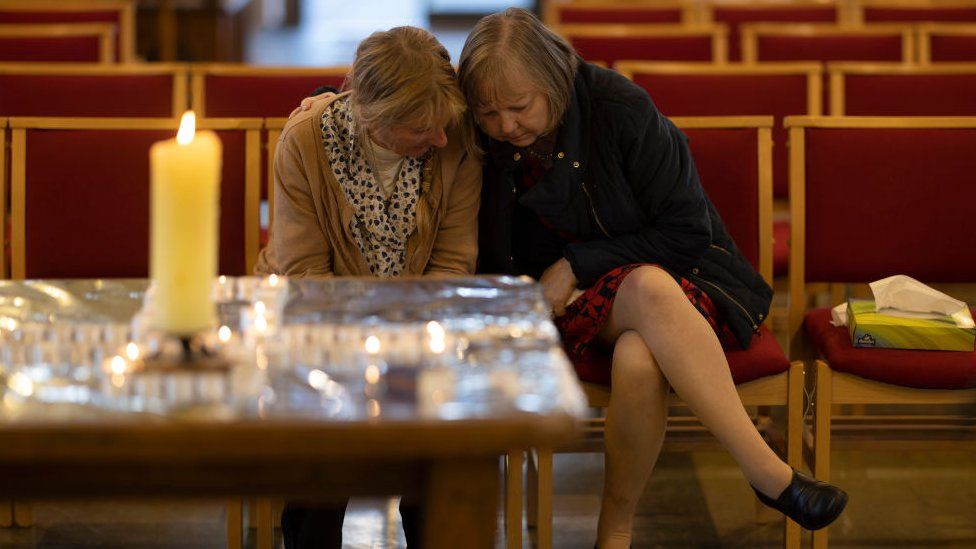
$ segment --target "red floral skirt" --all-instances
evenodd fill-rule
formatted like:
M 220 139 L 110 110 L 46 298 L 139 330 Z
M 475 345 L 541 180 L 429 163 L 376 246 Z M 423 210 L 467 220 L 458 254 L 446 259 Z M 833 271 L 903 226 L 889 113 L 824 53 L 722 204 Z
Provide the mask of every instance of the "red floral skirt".
M 566 308 L 565 314 L 553 320 L 561 335 L 564 348 L 572 362 L 581 380 L 591 382 L 609 384 L 613 350 L 598 343 L 596 337 L 608 320 L 618 288 L 625 278 L 638 267 L 654 264 L 629 264 L 614 269 L 604 275 Z M 734 336 L 722 320 L 711 298 L 693 283 L 680 277 L 678 281 L 688 299 L 706 320 L 718 336 L 723 348 L 734 348 L 737 344 Z

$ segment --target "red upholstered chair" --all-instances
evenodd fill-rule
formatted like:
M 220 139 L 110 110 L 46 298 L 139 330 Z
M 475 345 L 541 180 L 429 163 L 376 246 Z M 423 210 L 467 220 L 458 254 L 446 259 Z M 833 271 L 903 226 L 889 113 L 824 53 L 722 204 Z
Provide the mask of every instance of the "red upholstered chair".
M 915 61 L 915 39 L 912 27 L 905 25 L 876 25 L 861 27 L 805 24 L 789 25 L 777 25 L 760 23 L 741 26 L 742 52 L 743 62 L 749 63 L 773 61 L 873 61 L 910 63 Z
M 63 23 L 77 24 L 82 23 L 99 23 L 110 24 L 113 28 L 113 59 L 127 63 L 136 61 L 135 52 L 135 0 L 0 0 L 0 24 L 43 24 Z
M 927 23 L 917 25 L 919 45 L 919 62 L 923 64 L 951 62 L 976 62 L 976 24 L 944 24 Z
M 323 86 L 341 87 L 350 67 L 326 67 L 318 68 L 296 67 L 268 67 L 228 64 L 205 64 L 192 67 L 191 72 L 192 107 L 200 116 L 215 117 L 258 117 L 262 118 L 285 117 L 318 87 Z M 261 200 L 270 199 L 266 185 L 261 185 Z M 270 163 L 261 170 L 270 169 Z
M 556 30 L 566 38 L 586 61 L 598 61 L 610 66 L 619 60 L 668 61 L 701 61 L 717 63 L 723 63 L 727 60 L 726 39 L 727 31 L 722 25 L 698 25 L 692 26 L 670 25 L 643 25 L 575 24 L 559 26 Z
M 899 64 L 871 64 L 838 63 L 827 66 L 830 76 L 831 116 L 976 116 L 976 63 L 944 63 L 927 66 L 907 66 Z
M 705 189 L 725 221 L 730 232 L 746 256 L 769 281 L 772 276 L 772 155 L 771 129 L 774 118 L 768 117 L 705 117 L 672 119 L 686 134 Z M 729 350 L 726 355 L 742 401 L 747 406 L 786 406 L 788 420 L 786 433 L 787 461 L 796 468 L 800 466 L 803 370 L 801 364 L 791 365 L 768 328 L 763 324 L 748 350 Z M 528 481 L 529 523 L 537 524 L 538 547 L 549 547 L 551 542 L 552 498 L 552 449 L 534 449 L 529 454 Z M 591 407 L 606 408 L 609 402 L 609 379 L 607 367 L 588 369 L 579 364 L 578 371 Z M 556 451 L 603 451 L 603 418 L 592 421 L 586 432 L 589 436 L 581 447 L 557 448 Z M 520 457 L 509 454 L 508 502 L 513 506 L 520 500 L 511 493 L 522 485 L 511 477 L 520 473 Z M 800 528 L 794 522 L 787 521 L 784 538 L 786 547 L 800 547 Z M 681 431 L 702 431 L 688 424 L 688 416 L 680 420 Z M 518 542 L 509 519 L 509 547 Z M 673 406 L 683 407 L 678 397 L 673 396 Z M 670 437 L 681 435 L 671 430 Z
M 616 63 L 617 70 L 648 91 L 658 107 L 668 116 L 706 116 L 775 115 L 773 131 L 773 180 L 774 198 L 785 199 L 781 209 L 786 210 L 785 200 L 788 186 L 788 158 L 786 146 L 786 132 L 781 123 L 783 116 L 800 114 L 819 115 L 821 111 L 822 82 L 820 65 L 815 63 L 766 63 L 757 65 L 623 62 Z M 785 274 L 788 261 L 788 219 L 782 219 L 774 223 L 774 275 Z
M 63 62 L 86 63 L 110 63 L 114 62 L 113 39 L 115 29 L 111 24 L 95 23 L 85 24 L 0 24 L 0 62 Z
M 103 118 L 99 119 L 11 118 L 12 278 L 148 277 L 149 217 L 149 148 L 154 142 L 174 137 L 179 119 Z M 219 267 L 221 274 L 234 275 L 249 274 L 256 258 L 258 234 L 257 219 L 261 119 L 199 119 L 198 128 L 215 130 L 223 143 Z
M 917 351 L 853 348 L 847 328 L 830 326 L 830 309 L 807 309 L 807 284 L 823 282 L 858 283 L 903 273 L 927 283 L 976 283 L 976 263 L 970 231 L 960 230 L 959 219 L 969 219 L 976 194 L 972 181 L 976 168 L 976 117 L 936 118 L 849 117 L 817 118 L 790 117 L 785 120 L 790 131 L 792 234 L 790 277 L 790 332 L 793 357 L 813 361 L 816 371 L 813 467 L 816 478 L 830 480 L 831 427 L 851 427 L 850 417 L 831 416 L 834 405 L 927 405 L 919 413 L 931 412 L 933 405 L 957 405 L 976 402 L 976 352 Z M 866 418 L 855 418 L 870 448 L 881 448 L 887 437 L 912 438 L 917 448 L 918 438 L 948 436 L 946 412 L 940 409 L 938 418 L 928 417 L 925 425 L 912 432 L 913 417 L 902 408 L 897 411 L 898 428 L 874 420 L 875 429 L 865 423 Z M 814 547 L 826 547 L 827 529 L 814 532 Z
M 681 0 L 658 0 L 652 3 L 641 3 L 630 1 L 583 0 L 569 1 L 552 0 L 542 3 L 542 19 L 548 25 L 553 27 L 565 24 L 694 24 L 699 17 L 694 3 Z
M 740 26 L 744 24 L 765 22 L 774 23 L 845 23 L 846 13 L 843 2 L 805 0 L 777 3 L 733 0 L 732 2 L 723 2 L 706 3 L 702 20 L 724 24 L 729 28 L 729 46 L 730 60 L 735 61 L 740 60 Z
M 185 66 L 176 64 L 89 65 L 40 63 L 34 64 L 8 63 L 0 65 L 0 115 L 24 117 L 44 116 L 49 117 L 154 117 L 161 118 L 178 117 L 187 107 L 187 75 Z

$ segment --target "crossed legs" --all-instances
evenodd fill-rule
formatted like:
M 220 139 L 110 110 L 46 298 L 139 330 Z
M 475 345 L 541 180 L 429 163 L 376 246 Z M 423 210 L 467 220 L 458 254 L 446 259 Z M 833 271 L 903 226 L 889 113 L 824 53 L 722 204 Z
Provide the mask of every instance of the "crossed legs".
M 775 499 L 790 483 L 792 471 L 767 445 L 750 420 L 736 392 L 722 348 L 712 328 L 689 301 L 680 287 L 666 271 L 654 266 L 643 266 L 632 271 L 619 287 L 608 322 L 599 335 L 600 340 L 614 347 L 611 397 L 606 422 L 606 476 L 598 529 L 598 542 L 601 549 L 629 548 L 636 504 L 657 459 L 665 434 L 668 390 L 671 386 L 737 461 L 748 481 L 760 491 Z

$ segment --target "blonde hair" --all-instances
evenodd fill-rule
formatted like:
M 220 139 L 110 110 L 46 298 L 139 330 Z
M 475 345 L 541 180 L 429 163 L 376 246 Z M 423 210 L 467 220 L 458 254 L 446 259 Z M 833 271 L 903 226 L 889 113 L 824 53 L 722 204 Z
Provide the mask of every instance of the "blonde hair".
M 366 146 L 364 129 L 370 127 L 388 129 L 395 125 L 406 124 L 428 128 L 447 122 L 447 126 L 457 129 L 453 133 L 460 139 L 462 150 L 473 156 L 480 152 L 475 142 L 474 127 L 465 113 L 467 106 L 460 88 L 446 48 L 428 31 L 415 27 L 401 26 L 385 31 L 375 32 L 360 43 L 357 49 L 353 66 L 343 85 L 343 89 L 351 92 L 349 98 L 358 143 L 368 156 L 372 148 Z M 434 154 L 425 167 L 424 181 L 416 210 L 417 227 L 429 224 L 437 205 L 427 187 L 432 174 L 439 173 L 440 157 Z
M 470 152 L 474 151 L 473 130 L 464 115 L 467 107 L 447 51 L 429 31 L 414 27 L 403 26 L 373 33 L 358 45 L 352 69 L 342 88 L 352 91 L 350 98 L 355 123 L 358 128 L 375 127 L 388 128 L 400 124 L 409 124 L 420 127 L 432 127 L 446 122 L 448 127 L 456 127 L 464 149 Z M 365 133 L 359 130 L 359 138 Z
M 512 70 L 521 71 L 547 98 L 551 130 L 560 122 L 572 99 L 578 60 L 576 52 L 568 42 L 548 28 L 527 9 L 509 8 L 504 11 L 483 17 L 475 26 L 465 42 L 460 58 L 458 75 L 461 88 L 472 109 L 489 105 L 505 94 L 502 88 Z

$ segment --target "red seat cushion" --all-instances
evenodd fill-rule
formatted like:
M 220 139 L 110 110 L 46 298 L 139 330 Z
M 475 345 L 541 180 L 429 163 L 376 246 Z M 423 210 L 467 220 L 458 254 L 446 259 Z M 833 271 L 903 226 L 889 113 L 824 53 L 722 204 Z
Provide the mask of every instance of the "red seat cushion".
M 943 73 L 939 74 L 919 73 L 877 74 L 845 74 L 844 79 L 844 103 L 846 116 L 976 116 L 976 76 L 975 72 L 957 74 Z M 974 37 L 971 52 L 976 61 L 976 37 Z
M 902 37 L 896 34 L 888 35 L 860 35 L 853 33 L 849 35 L 799 36 L 781 35 L 766 35 L 757 38 L 757 61 L 884 61 L 899 62 L 903 61 Z
M 34 74 L 11 69 L 0 74 L 0 116 L 91 117 L 153 117 L 168 118 L 173 115 L 173 86 L 174 74 L 126 74 L 122 72 L 98 74 Z
M 725 350 L 734 383 L 739 384 L 788 371 L 790 363 L 769 329 L 765 325 L 760 328 L 760 333 L 754 336 L 748 349 Z M 592 360 L 574 362 L 574 368 L 581 381 L 605 385 L 611 385 L 611 356 L 607 354 L 599 354 Z
M 927 389 L 960 389 L 976 387 L 976 352 L 964 352 L 853 348 L 847 327 L 835 327 L 830 324 L 830 308 L 823 308 L 808 312 L 804 319 L 804 329 L 820 353 L 827 361 L 833 370 L 847 373 L 871 380 L 908 387 Z
M 786 22 L 791 23 L 814 22 L 830 23 L 837 21 L 837 10 L 833 5 L 813 6 L 806 7 L 766 5 L 742 6 L 726 6 L 716 5 L 713 9 L 713 20 L 717 23 L 722 23 L 727 25 L 729 29 L 728 45 L 729 61 L 740 61 L 741 48 L 739 26 L 744 23 L 767 22 Z
M 207 75 L 205 82 L 205 112 L 208 117 L 287 117 L 300 103 L 303 99 L 311 95 L 319 86 L 332 86 L 340 89 L 345 77 L 341 75 L 321 74 L 276 74 L 270 71 L 268 74 L 246 75 L 237 75 L 215 74 Z
M 790 224 L 789 220 L 775 220 L 773 226 L 773 236 L 774 240 L 773 255 L 773 264 L 774 276 L 779 276 L 784 275 L 788 272 L 789 260 L 789 250 Z
M 933 35 L 931 38 L 930 51 L 931 61 L 938 62 L 949 62 L 953 61 L 962 62 L 969 62 L 976 61 L 976 35 L 948 35 Z
M 650 6 L 637 6 L 627 9 L 607 9 L 575 8 L 571 5 L 559 8 L 559 24 L 580 23 L 590 24 L 599 23 L 607 24 L 666 23 L 682 23 L 682 10 L 678 8 L 669 8 Z

